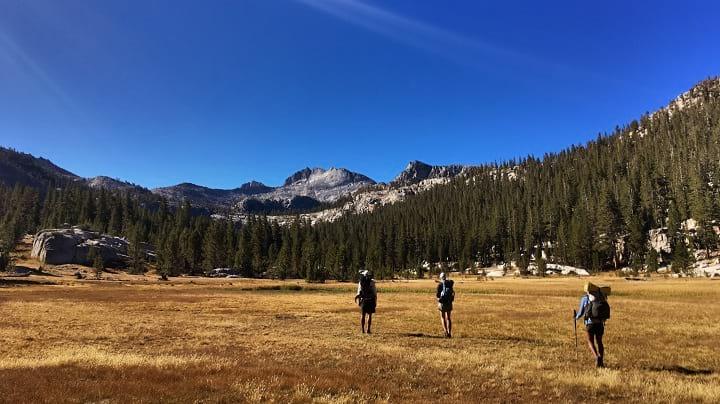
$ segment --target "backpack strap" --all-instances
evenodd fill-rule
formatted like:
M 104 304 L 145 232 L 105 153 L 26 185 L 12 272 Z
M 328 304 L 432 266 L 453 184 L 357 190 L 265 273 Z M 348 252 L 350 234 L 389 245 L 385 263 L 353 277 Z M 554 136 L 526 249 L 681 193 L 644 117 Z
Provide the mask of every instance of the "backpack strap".
M 590 300 L 589 296 L 585 296 L 586 302 L 582 309 L 582 314 L 584 319 L 586 320 L 590 319 L 591 315 L 590 312 L 592 307 L 592 303 L 594 303 Z

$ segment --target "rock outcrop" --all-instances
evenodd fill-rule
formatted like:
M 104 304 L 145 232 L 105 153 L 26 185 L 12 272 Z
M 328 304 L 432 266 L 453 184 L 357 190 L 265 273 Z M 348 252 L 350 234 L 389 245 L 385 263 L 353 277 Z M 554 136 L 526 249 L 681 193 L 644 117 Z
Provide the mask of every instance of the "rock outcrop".
M 369 184 L 374 184 L 375 182 L 367 176 L 347 170 L 343 168 L 332 168 L 328 169 L 318 168 L 306 168 L 295 173 L 286 179 L 283 186 L 286 187 L 301 187 L 304 189 L 324 189 L 340 187 L 345 185 L 358 183 Z
M 273 188 L 266 185 L 260 182 L 255 181 L 251 181 L 241 185 L 237 190 L 240 193 L 244 195 L 253 195 L 265 193 L 270 192 Z
M 43 230 L 37 233 L 34 240 L 31 256 L 44 263 L 54 265 L 70 264 L 91 265 L 89 257 L 91 249 L 95 248 L 106 266 L 125 266 L 128 261 L 128 244 L 125 239 L 102 234 L 74 227 L 63 229 L 51 229 Z
M 88 186 L 94 189 L 104 189 L 114 191 L 129 192 L 139 194 L 150 194 L 150 191 L 138 185 L 128 182 L 104 176 L 98 176 L 86 179 L 85 182 Z
M 411 161 L 406 167 L 390 184 L 395 187 L 406 186 L 419 183 L 426 180 L 444 178 L 453 178 L 465 171 L 467 167 L 459 165 L 434 166 L 418 161 Z

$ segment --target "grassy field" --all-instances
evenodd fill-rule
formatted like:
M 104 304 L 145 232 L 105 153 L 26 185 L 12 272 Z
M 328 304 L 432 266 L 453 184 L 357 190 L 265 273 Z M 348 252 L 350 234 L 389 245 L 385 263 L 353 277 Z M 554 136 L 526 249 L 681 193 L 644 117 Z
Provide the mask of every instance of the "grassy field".
M 433 281 L 378 282 L 379 298 L 372 335 L 360 334 L 358 308 L 353 302 L 355 285 L 238 280 L 175 279 L 168 283 L 141 277 L 101 281 L 76 281 L 66 278 L 48 278 L 54 285 L 5 284 L 0 289 L 0 401 L 16 403 L 27 402 L 445 402 L 575 401 L 720 402 L 720 282 L 707 280 L 657 279 L 637 283 L 615 278 L 594 281 L 613 285 L 613 317 L 606 326 L 606 369 L 595 369 L 579 328 L 579 346 L 576 351 L 571 316 L 580 296 L 583 279 L 515 279 L 488 281 L 457 280 L 453 339 L 441 338 L 442 330 L 434 299 Z

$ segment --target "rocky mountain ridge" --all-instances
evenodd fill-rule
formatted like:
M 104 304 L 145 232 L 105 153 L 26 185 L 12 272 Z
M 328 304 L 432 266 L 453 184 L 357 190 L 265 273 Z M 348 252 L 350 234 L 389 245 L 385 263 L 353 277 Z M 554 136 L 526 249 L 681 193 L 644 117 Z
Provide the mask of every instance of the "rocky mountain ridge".
M 241 187 L 229 190 L 208 188 L 193 184 L 185 183 L 173 186 L 153 189 L 152 192 L 163 197 L 176 204 L 187 199 L 191 204 L 219 211 L 231 211 L 248 214 L 264 214 L 272 212 L 284 212 L 293 213 L 315 209 L 325 203 L 332 203 L 365 186 L 375 184 L 369 177 L 341 168 L 305 168 L 287 177 L 282 186 L 272 187 L 256 181 L 245 183 Z
M 470 167 L 461 165 L 443 165 L 445 166 L 430 165 L 416 160 L 410 162 L 402 172 L 390 183 L 392 186 L 401 187 L 420 183 L 426 180 L 445 178 L 452 178 L 466 171 Z
M 92 178 L 82 179 L 78 179 L 78 181 L 83 181 L 90 187 L 94 189 L 102 189 L 125 192 L 126 191 L 138 193 L 149 193 L 149 190 L 136 184 L 105 176 L 97 176 Z
M 83 178 L 59 167 L 46 159 L 0 147 L 0 182 L 10 185 L 20 184 L 43 188 L 50 186 L 60 186 L 64 183 L 81 183 L 95 189 L 104 189 L 116 192 L 125 192 L 146 197 L 163 197 L 172 205 L 178 205 L 186 200 L 194 207 L 206 212 L 227 213 L 240 217 L 257 214 L 267 214 L 282 220 L 282 215 L 308 215 L 314 220 L 331 220 L 348 213 L 360 213 L 372 211 L 375 207 L 397 202 L 414 193 L 421 192 L 440 183 L 444 183 L 465 171 L 469 167 L 458 165 L 436 166 L 413 160 L 391 183 L 378 183 L 365 175 L 342 168 L 304 168 L 287 177 L 281 186 L 273 187 L 253 180 L 233 189 L 216 189 L 190 183 L 183 183 L 172 186 L 148 189 L 136 184 L 106 176 Z

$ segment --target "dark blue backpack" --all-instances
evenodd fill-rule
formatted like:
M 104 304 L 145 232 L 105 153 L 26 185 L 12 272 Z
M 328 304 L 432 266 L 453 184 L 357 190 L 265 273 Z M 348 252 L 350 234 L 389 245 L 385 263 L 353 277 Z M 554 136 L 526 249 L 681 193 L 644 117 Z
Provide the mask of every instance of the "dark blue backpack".
M 373 293 L 371 285 L 372 283 L 372 278 L 368 276 L 363 275 L 360 279 L 360 284 L 361 286 L 360 291 L 360 295 L 361 299 L 368 300 L 372 300 L 376 297 Z
M 584 315 L 585 319 L 604 322 L 610 318 L 610 314 L 611 310 L 608 302 L 606 296 L 601 293 L 599 293 L 595 300 L 590 302 L 586 307 Z
M 442 289 L 440 294 L 439 303 L 449 303 L 453 302 L 454 298 L 454 292 L 453 287 L 455 282 L 451 280 L 444 280 L 442 283 Z

